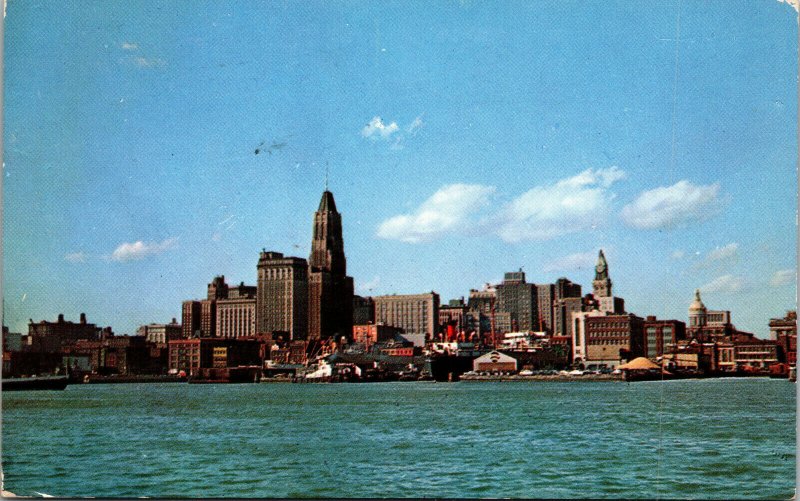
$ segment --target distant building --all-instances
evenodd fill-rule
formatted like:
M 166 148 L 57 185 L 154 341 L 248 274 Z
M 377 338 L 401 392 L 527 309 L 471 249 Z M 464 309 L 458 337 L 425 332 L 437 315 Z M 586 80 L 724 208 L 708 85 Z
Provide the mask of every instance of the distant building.
M 272 345 L 268 356 L 272 363 L 277 364 L 304 364 L 307 360 L 307 355 L 306 351 L 307 345 L 305 341 L 291 341 L 293 342 L 283 344 L 282 347 L 276 344 Z
M 470 319 L 470 324 L 476 327 L 477 334 L 483 341 L 488 340 L 493 329 L 494 316 L 496 299 L 496 290 L 494 286 L 486 284 L 483 290 L 478 290 L 474 289 L 470 290 L 467 306 Z
M 571 362 L 577 364 L 581 364 L 585 362 L 587 357 L 587 333 L 586 318 L 590 316 L 597 317 L 605 316 L 605 314 L 596 309 L 586 311 L 574 311 L 570 313 L 570 317 L 572 326 L 570 337 L 563 336 L 559 336 L 559 339 L 567 339 L 571 340 Z
M 554 300 L 572 297 L 582 297 L 582 288 L 580 284 L 574 283 L 565 277 L 558 278 L 554 285 Z
M 438 322 L 439 326 L 447 336 L 449 340 L 454 340 L 460 336 L 465 336 L 469 328 L 467 317 L 467 306 L 463 301 L 453 300 L 447 305 L 439 305 Z
M 257 301 L 254 293 L 251 297 L 241 297 L 217 300 L 216 306 L 217 310 L 216 315 L 216 337 L 225 338 L 232 338 L 251 337 L 256 335 L 256 305 Z
M 795 309 L 787 312 L 786 316 L 782 318 L 774 318 L 769 320 L 770 338 L 776 342 L 778 347 L 778 357 L 779 361 L 792 365 L 796 365 L 797 335 L 797 314 Z
M 164 344 L 171 340 L 180 339 L 182 336 L 182 325 L 177 323 L 176 319 L 173 317 L 171 324 L 152 324 L 140 326 L 137 330 L 137 336 L 140 336 L 144 338 L 146 342 L 151 343 Z
M 308 339 L 313 340 L 335 339 L 338 343 L 341 336 L 351 336 L 353 323 L 353 306 L 354 286 L 352 277 L 347 276 L 342 229 L 341 215 L 337 210 L 333 194 L 326 189 L 322 195 L 318 209 L 314 215 L 312 245 L 308 263 Z
M 541 291 L 542 289 L 546 295 L 550 294 L 549 306 L 545 312 L 543 318 L 546 325 L 545 330 L 555 336 L 571 338 L 573 331 L 571 320 L 572 313 L 584 311 L 586 310 L 581 294 L 582 286 L 572 282 L 564 277 L 560 277 L 553 285 L 539 286 Z
M 59 351 L 62 345 L 70 345 L 81 339 L 99 339 L 101 334 L 101 330 L 96 324 L 88 323 L 87 322 L 85 313 L 81 313 L 79 323 L 64 320 L 64 314 L 59 314 L 57 322 L 50 322 L 43 320 L 38 323 L 29 322 L 28 329 L 28 333 L 30 337 L 33 351 L 48 352 L 55 352 Z
M 678 341 L 685 339 L 686 335 L 686 324 L 678 320 L 659 320 L 654 316 L 647 316 L 643 326 L 644 332 L 643 352 L 642 356 L 652 359 L 659 357 L 670 351 L 670 347 L 677 345 Z
M 498 351 L 492 351 L 476 358 L 473 362 L 473 371 L 490 372 L 517 372 L 517 359 Z
M 735 333 L 736 329 L 732 324 L 730 311 L 720 311 L 708 310 L 702 301 L 699 289 L 695 290 L 695 299 L 690 305 L 688 314 L 689 318 L 689 323 L 687 327 L 687 336 L 696 338 L 701 341 L 713 341 L 732 337 Z
M 229 288 L 225 281 L 224 275 L 220 275 L 214 277 L 207 287 L 207 299 L 209 300 L 224 299 L 228 297 Z
M 198 375 L 201 369 L 210 368 L 220 368 L 241 366 L 262 365 L 262 355 L 259 341 L 251 339 L 195 338 L 169 341 L 169 368 L 172 373 L 183 371 L 188 375 Z
M 482 291 L 474 289 L 470 290 L 468 302 L 467 306 L 470 311 L 477 311 L 489 318 L 495 306 L 497 296 L 495 287 L 487 283 Z
M 581 297 L 566 297 L 555 300 L 554 308 L 554 326 L 553 335 L 572 338 L 574 333 L 574 324 L 572 320 L 573 314 L 579 313 L 588 310 L 585 304 L 585 299 Z
M 555 284 L 537 284 L 537 309 L 539 318 L 537 320 L 537 330 L 544 331 L 552 333 L 554 328 L 554 312 L 555 288 Z
M 698 352 L 705 359 L 709 370 L 727 372 L 739 369 L 749 369 L 764 370 L 781 359 L 781 347 L 777 340 L 765 340 L 757 338 L 751 333 L 738 330 L 732 323 L 730 311 L 724 310 L 708 310 L 701 300 L 700 291 L 696 289 L 694 301 L 690 304 L 686 340 L 679 342 L 673 353 L 692 351 Z
M 182 337 L 185 339 L 201 336 L 201 305 L 200 301 L 194 300 L 188 300 L 182 302 Z
M 374 297 L 376 323 L 381 323 L 402 329 L 408 333 L 424 333 L 433 339 L 438 329 L 439 295 L 434 292 L 422 294 L 412 295 L 398 295 L 378 296 Z
M 233 286 L 228 287 L 228 293 L 226 297 L 221 299 L 252 299 L 256 298 L 257 292 L 257 286 L 246 285 L 241 281 L 239 285 Z
M 494 323 L 494 333 L 496 339 L 492 339 L 492 344 L 497 344 L 504 334 L 515 331 L 515 324 L 512 313 L 507 311 L 498 311 L 493 315 Z
M 188 375 L 193 375 L 199 372 L 200 366 L 200 338 L 176 340 L 169 342 L 169 371 L 176 372 L 184 371 Z
M 2 326 L 2 345 L 3 351 L 23 351 L 23 335 L 20 333 L 10 333 L 8 326 Z M 30 336 L 25 336 L 26 341 Z
M 593 293 L 594 299 L 598 302 L 597 307 L 600 311 L 615 314 L 621 314 L 625 313 L 624 299 L 612 296 L 612 282 L 610 278 L 608 265 L 602 249 L 599 252 L 598 260 L 595 269 L 596 273 L 593 283 Z
M 217 275 L 207 286 L 207 294 L 206 299 L 198 300 L 187 300 L 182 303 L 182 337 L 186 339 L 196 337 L 231 337 L 250 336 L 255 334 L 254 323 L 254 307 L 250 304 L 255 302 L 258 287 L 245 285 L 243 281 L 237 286 L 229 286 L 225 281 L 224 275 Z
M 538 298 L 536 285 L 526 282 L 525 274 L 521 269 L 517 272 L 511 272 L 505 273 L 503 282 L 496 286 L 497 301 L 496 306 L 496 311 L 509 313 L 511 317 L 511 331 L 525 331 L 538 330 Z
M 166 357 L 162 357 L 162 352 L 155 344 L 147 342 L 144 336 L 121 336 L 107 335 L 103 339 L 95 340 L 81 340 L 63 350 L 63 353 L 70 361 L 83 358 L 87 360 L 91 371 L 102 375 L 115 374 L 123 375 L 146 374 L 162 374 L 166 368 Z
M 778 362 L 778 347 L 775 341 L 759 339 L 754 337 L 747 340 L 739 340 L 733 343 L 734 353 L 734 358 L 737 368 L 747 367 L 751 367 L 759 369 L 767 369 L 769 366 Z
M 208 299 L 200 301 L 200 336 L 205 337 L 212 337 L 216 336 L 216 300 L 212 299 Z
M 644 319 L 632 314 L 606 314 L 602 316 L 589 316 L 585 318 L 586 351 L 585 364 L 590 365 L 616 367 L 622 362 L 643 355 L 643 335 Z
M 258 288 L 256 306 L 256 333 L 261 334 L 270 334 L 277 331 L 287 332 L 290 339 L 306 339 L 308 332 L 308 265 L 305 259 L 294 257 L 284 257 L 282 253 L 262 251 L 260 256 L 257 268 L 258 274 Z
M 365 297 L 354 295 L 353 298 L 353 325 L 364 325 L 375 322 L 375 315 L 374 302 L 371 297 Z
M 598 260 L 595 268 L 596 274 L 593 283 L 593 292 L 596 297 L 608 297 L 612 296 L 612 282 L 609 276 L 608 267 L 602 248 L 599 252 Z
M 354 343 L 360 343 L 368 346 L 392 340 L 394 340 L 396 336 L 403 331 L 398 328 L 382 324 L 368 324 L 364 325 L 353 325 L 352 339 Z

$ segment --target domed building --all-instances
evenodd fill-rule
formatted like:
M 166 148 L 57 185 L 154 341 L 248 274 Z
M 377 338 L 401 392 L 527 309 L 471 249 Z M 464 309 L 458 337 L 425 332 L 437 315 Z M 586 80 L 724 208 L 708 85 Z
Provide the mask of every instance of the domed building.
M 689 313 L 689 322 L 690 328 L 698 328 L 706 326 L 707 322 L 707 310 L 700 297 L 700 289 L 695 289 L 695 299 L 691 304 L 688 311 Z

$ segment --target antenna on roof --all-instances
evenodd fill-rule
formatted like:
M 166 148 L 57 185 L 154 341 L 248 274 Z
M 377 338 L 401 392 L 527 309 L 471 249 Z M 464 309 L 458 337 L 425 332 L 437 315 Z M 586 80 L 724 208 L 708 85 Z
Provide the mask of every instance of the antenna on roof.
M 325 191 L 328 191 L 329 171 L 329 163 L 330 162 L 326 161 L 325 176 Z

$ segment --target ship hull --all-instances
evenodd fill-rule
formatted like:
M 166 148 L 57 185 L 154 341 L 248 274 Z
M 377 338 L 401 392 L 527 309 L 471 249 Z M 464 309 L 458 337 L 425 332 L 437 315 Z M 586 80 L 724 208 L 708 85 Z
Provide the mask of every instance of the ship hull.
M 461 375 L 472 370 L 473 361 L 476 357 L 471 356 L 453 355 L 439 355 L 431 358 L 430 365 L 430 371 L 434 380 L 443 382 L 450 381 L 458 381 Z
M 2 391 L 20 391 L 43 390 L 64 390 L 69 382 L 69 378 L 65 376 L 63 377 L 41 378 L 35 378 L 3 379 L 1 385 Z

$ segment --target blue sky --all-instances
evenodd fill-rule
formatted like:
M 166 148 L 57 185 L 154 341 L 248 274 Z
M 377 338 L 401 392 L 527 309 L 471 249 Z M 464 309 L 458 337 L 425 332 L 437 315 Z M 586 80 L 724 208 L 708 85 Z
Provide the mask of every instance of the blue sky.
M 5 324 L 24 333 L 28 319 L 77 318 L 79 313 L 120 333 L 133 333 L 138 325 L 180 317 L 181 300 L 205 296 L 205 286 L 216 273 L 233 283 L 253 283 L 260 249 L 308 257 L 312 217 L 324 186 L 326 164 L 343 223 L 348 269 L 362 295 L 438 291 L 446 302 L 522 266 L 530 282 L 545 283 L 564 275 L 590 289 L 597 250 L 605 249 L 615 290 L 633 313 L 685 320 L 696 287 L 709 309 L 731 309 L 736 326 L 767 338 L 767 321 L 794 307 L 796 294 L 797 12 L 785 2 L 763 0 L 734 2 L 318 2 L 10 2 L 5 25 L 5 89 L 3 207 Z

